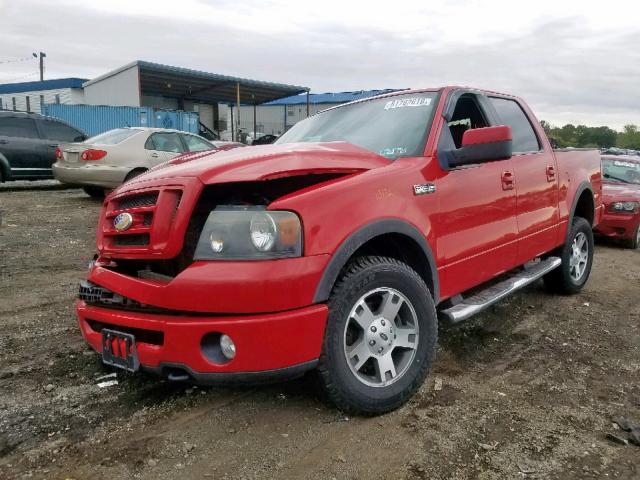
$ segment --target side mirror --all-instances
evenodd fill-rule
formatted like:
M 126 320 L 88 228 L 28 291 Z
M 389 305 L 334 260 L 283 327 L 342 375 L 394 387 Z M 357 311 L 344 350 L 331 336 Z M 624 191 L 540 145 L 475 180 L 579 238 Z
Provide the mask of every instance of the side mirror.
M 73 140 L 74 143 L 82 142 L 86 140 L 88 138 L 84 135 L 80 135 L 76 137 Z
M 461 148 L 454 151 L 454 158 L 450 166 L 455 167 L 490 161 L 506 159 L 512 157 L 512 136 L 511 127 L 503 125 L 466 130 L 463 135 Z

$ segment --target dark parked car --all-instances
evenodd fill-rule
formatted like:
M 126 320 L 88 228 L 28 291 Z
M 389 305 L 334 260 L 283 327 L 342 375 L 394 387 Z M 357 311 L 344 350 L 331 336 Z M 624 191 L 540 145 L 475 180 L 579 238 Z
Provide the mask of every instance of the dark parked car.
M 24 179 L 33 179 L 52 178 L 51 166 L 56 160 L 55 152 L 60 143 L 86 140 L 86 135 L 81 131 L 59 120 L 35 114 L 16 112 L 0 112 L 0 181 Z
M 270 134 L 266 134 L 264 135 L 258 136 L 258 138 L 254 139 L 251 143 L 251 145 L 262 145 L 271 144 L 280 137 Z
M 217 148 L 221 150 L 229 150 L 235 148 L 241 147 L 245 147 L 246 145 L 242 143 L 238 142 L 228 141 L 221 141 L 215 140 L 217 141 L 212 141 L 213 145 Z

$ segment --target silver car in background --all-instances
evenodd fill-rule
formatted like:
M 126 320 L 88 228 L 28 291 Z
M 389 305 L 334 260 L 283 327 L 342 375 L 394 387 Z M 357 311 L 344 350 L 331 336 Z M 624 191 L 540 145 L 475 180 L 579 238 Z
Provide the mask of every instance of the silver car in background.
M 61 144 L 56 151 L 56 162 L 52 167 L 54 177 L 63 183 L 82 186 L 87 194 L 97 197 L 103 196 L 105 189 L 112 189 L 155 166 L 172 159 L 186 152 L 198 152 L 218 149 L 213 143 L 199 136 L 181 131 L 155 128 L 134 128 L 115 129 L 90 138 L 80 143 Z

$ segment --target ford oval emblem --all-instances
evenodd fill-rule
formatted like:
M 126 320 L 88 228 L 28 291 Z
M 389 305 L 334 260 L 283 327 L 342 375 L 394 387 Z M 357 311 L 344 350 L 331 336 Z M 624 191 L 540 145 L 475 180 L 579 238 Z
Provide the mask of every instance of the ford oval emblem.
M 131 214 L 127 213 L 121 213 L 114 218 L 113 223 L 113 227 L 118 231 L 124 231 L 130 228 L 133 222 L 133 218 Z

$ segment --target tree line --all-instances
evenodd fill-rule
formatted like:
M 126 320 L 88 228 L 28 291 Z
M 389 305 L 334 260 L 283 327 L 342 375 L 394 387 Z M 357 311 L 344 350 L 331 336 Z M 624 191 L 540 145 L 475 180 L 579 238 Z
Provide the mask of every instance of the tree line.
M 549 122 L 543 120 L 541 123 L 551 142 L 559 148 L 570 147 L 605 148 L 616 147 L 626 149 L 640 150 L 640 130 L 638 126 L 631 124 L 625 125 L 620 132 L 606 126 L 592 127 L 580 125 L 567 124 L 561 127 L 552 126 Z

